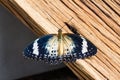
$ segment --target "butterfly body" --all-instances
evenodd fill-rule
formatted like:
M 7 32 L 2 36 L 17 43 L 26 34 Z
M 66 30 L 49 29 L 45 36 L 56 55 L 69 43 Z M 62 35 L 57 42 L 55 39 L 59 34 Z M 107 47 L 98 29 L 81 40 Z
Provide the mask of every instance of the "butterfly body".
M 86 39 L 82 37 L 77 34 L 70 34 L 68 33 L 62 34 L 62 30 L 60 28 L 58 31 L 58 34 L 49 34 L 41 37 L 37 39 L 29 45 L 28 46 L 24 51 L 24 55 L 30 58 L 31 58 L 44 61 L 45 62 L 51 63 L 55 64 L 63 62 L 63 61 L 68 62 L 72 62 L 77 60 L 75 59 L 84 58 L 94 55 L 95 53 L 96 55 L 97 49 L 91 42 Z

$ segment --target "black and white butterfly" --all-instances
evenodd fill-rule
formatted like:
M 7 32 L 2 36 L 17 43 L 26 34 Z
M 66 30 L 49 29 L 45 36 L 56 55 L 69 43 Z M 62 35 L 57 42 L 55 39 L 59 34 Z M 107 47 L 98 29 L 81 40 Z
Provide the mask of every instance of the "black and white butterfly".
M 43 36 L 39 38 L 34 41 L 24 49 L 24 55 L 29 58 L 40 60 L 44 61 L 45 62 L 53 64 L 62 63 L 63 61 L 68 62 L 73 62 L 77 60 L 75 59 L 80 59 L 80 58 L 82 59 L 93 55 L 96 54 L 97 50 L 96 46 L 91 43 L 90 41 L 79 35 L 79 34 L 76 29 L 72 27 L 72 26 L 65 22 L 65 23 L 68 27 L 74 34 L 67 33 L 63 34 L 62 35 L 62 30 L 60 29 L 58 30 L 58 34 L 50 34 Z

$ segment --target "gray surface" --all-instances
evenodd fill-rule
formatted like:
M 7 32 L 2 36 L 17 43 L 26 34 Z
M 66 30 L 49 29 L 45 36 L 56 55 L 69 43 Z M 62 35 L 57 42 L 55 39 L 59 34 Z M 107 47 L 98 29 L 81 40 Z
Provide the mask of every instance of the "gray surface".
M 51 65 L 45 64 L 31 60 L 26 59 L 22 56 L 22 52 L 24 48 L 28 43 L 37 38 L 37 36 L 36 36 L 21 22 L 14 16 L 11 14 L 4 8 L 0 5 L 0 80 L 11 80 L 25 76 L 31 75 L 34 74 L 40 73 L 57 68 L 63 67 L 64 66 L 63 64 L 57 65 Z

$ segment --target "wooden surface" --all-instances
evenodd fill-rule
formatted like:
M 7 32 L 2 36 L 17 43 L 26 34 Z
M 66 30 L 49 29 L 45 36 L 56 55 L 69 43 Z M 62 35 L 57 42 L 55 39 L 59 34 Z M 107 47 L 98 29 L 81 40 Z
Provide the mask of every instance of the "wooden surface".
M 85 37 L 95 44 L 97 46 L 98 50 L 97 54 L 94 56 L 83 60 L 81 59 L 78 60 L 74 63 L 66 63 L 66 64 L 76 75 L 80 80 L 120 80 L 120 1 L 118 0 L 103 0 L 105 1 L 99 0 L 0 0 L 0 3 L 6 7 L 12 12 L 23 22 L 35 33 L 38 35 L 44 34 L 57 33 L 58 29 L 64 26 L 63 22 L 68 22 L 72 17 L 73 19 L 68 24 L 72 25 L 77 28 L 78 32 Z M 70 30 L 65 27 L 64 27 L 62 32 L 70 32 Z

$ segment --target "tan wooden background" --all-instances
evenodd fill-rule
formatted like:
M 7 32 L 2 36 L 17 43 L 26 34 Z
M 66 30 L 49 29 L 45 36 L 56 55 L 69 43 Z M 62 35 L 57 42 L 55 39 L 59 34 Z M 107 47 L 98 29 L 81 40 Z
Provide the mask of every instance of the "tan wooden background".
M 97 46 L 98 50 L 97 54 L 94 56 L 83 60 L 81 59 L 78 60 L 74 63 L 65 63 L 75 74 L 80 80 L 120 80 L 120 1 L 118 0 L 0 0 L 0 3 L 13 13 L 36 34 L 39 36 L 44 34 L 57 33 L 58 29 L 64 26 L 64 22 L 68 22 L 72 17 L 73 19 L 68 23 L 71 25 L 75 27 L 81 35 L 88 39 Z M 63 32 L 69 32 L 70 34 L 70 30 L 66 27 L 63 27 Z

